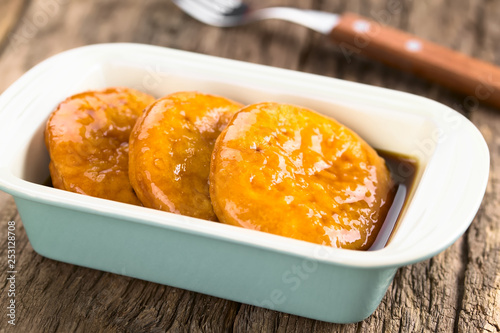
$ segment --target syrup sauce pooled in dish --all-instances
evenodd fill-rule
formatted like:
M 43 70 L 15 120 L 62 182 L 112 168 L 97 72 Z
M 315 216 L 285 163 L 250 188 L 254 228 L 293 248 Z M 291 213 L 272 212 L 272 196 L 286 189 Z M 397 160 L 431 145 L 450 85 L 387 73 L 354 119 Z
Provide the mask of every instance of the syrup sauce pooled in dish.
M 415 187 L 418 168 L 418 162 L 416 158 L 382 150 L 377 150 L 378 154 L 383 157 L 390 171 L 393 181 L 397 184 L 394 188 L 394 199 L 383 224 L 378 234 L 376 239 L 369 250 L 378 250 L 384 248 L 390 241 L 396 232 L 399 226 L 399 222 L 402 218 L 412 197 Z

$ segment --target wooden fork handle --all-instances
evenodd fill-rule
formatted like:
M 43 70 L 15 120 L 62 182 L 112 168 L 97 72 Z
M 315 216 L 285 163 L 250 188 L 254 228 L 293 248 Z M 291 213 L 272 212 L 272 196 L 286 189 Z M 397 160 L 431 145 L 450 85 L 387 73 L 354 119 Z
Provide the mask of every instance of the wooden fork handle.
M 467 95 L 462 103 L 464 106 L 475 107 L 478 102 L 485 102 L 500 109 L 500 68 L 488 63 L 475 59 L 463 54 L 421 39 L 417 37 L 383 25 L 375 21 L 350 13 L 345 13 L 341 18 L 337 26 L 331 31 L 330 35 L 339 45 L 348 63 L 349 63 L 353 55 L 360 53 L 400 69 L 409 71 L 428 79 L 436 82 Z

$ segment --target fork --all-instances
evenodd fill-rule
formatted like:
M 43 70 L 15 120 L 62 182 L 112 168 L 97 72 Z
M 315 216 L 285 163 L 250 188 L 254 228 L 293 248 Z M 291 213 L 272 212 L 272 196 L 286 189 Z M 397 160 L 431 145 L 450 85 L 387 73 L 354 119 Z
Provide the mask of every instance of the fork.
M 248 5 L 240 1 L 236 0 L 173 0 L 174 3 L 185 12 L 194 18 L 206 24 L 219 27 L 230 27 L 248 24 L 254 22 L 267 19 L 279 19 L 299 24 L 321 33 L 326 34 L 338 23 L 339 15 L 315 10 L 304 10 L 286 7 L 272 7 L 263 9 L 251 10 Z
M 385 26 L 381 22 L 373 20 L 351 13 L 337 14 L 311 10 L 305 10 L 283 7 L 275 7 L 253 10 L 244 2 L 237 0 L 171 0 L 182 10 L 194 18 L 209 25 L 220 27 L 230 27 L 242 25 L 266 19 L 281 19 L 302 25 L 330 37 L 333 41 L 337 43 L 348 64 L 358 54 L 362 54 L 391 66 L 414 73 L 467 95 L 463 101 L 462 106 L 474 106 L 481 102 L 485 102 L 500 109 L 500 69 L 492 64 L 484 62 L 393 28 Z

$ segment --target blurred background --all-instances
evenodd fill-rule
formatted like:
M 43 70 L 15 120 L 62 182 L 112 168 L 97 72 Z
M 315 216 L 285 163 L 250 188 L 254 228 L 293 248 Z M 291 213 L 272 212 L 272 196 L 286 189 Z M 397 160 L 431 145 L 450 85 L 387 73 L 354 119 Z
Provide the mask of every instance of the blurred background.
M 354 54 L 348 58 L 328 37 L 295 24 L 272 20 L 234 28 L 217 28 L 200 23 L 185 14 L 169 0 L 0 0 L 0 93 L 25 72 L 41 61 L 62 51 L 89 44 L 116 42 L 145 43 L 327 76 L 404 91 L 434 99 L 451 107 L 471 119 L 485 137 L 491 152 L 491 178 L 483 204 L 468 232 L 446 251 L 429 260 L 400 269 L 377 311 L 362 323 L 346 325 L 329 324 L 143 281 L 57 262 L 37 255 L 30 246 L 21 224 L 17 238 L 19 275 L 18 284 L 19 321 L 17 327 L 7 327 L 5 319 L 0 320 L 0 331 L 121 332 L 206 331 L 344 332 L 417 331 L 500 332 L 500 226 L 500 178 L 500 113 L 493 108 L 466 101 L 466 97 L 441 86 Z M 253 7 L 286 6 L 338 13 L 353 12 L 488 62 L 500 65 L 500 2 L 496 0 L 270 0 L 263 1 L 247 0 Z M 2 223 L 14 219 L 20 222 L 13 200 L 6 194 L 0 193 L 0 215 Z M 6 244 L 0 245 L 0 258 L 6 257 Z M 6 304 L 6 296 L 3 291 L 0 295 L 0 306 Z
M 355 54 L 349 59 L 325 36 L 298 25 L 276 20 L 265 21 L 242 27 L 221 29 L 205 25 L 194 20 L 182 12 L 169 0 L 147 0 L 143 1 L 123 0 L 82 1 L 72 0 L 1 0 L 0 5 L 1 18 L 0 29 L 1 50 L 0 67 L 1 76 L 0 91 L 4 89 L 25 71 L 42 60 L 61 51 L 88 44 L 112 42 L 128 42 L 152 44 L 218 56 L 319 74 L 422 94 L 468 112 L 467 108 L 453 105 L 461 99 L 447 90 L 398 71 L 388 70 L 385 66 Z M 431 1 L 393 0 L 357 1 L 285 0 L 249 1 L 254 8 L 273 6 L 288 6 L 326 11 L 335 13 L 354 12 L 429 40 L 490 62 L 499 61 L 500 45 L 496 42 L 500 33 L 496 18 L 500 16 L 500 3 L 494 0 L 476 1 L 457 1 L 435 0 Z

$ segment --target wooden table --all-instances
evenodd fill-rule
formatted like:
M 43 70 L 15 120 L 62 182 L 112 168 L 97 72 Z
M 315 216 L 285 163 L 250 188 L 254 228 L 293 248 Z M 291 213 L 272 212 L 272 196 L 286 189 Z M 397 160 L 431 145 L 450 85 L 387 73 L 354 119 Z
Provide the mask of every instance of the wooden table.
M 87 44 L 107 42 L 136 42 L 158 45 L 307 72 L 401 90 L 428 97 L 450 106 L 467 116 L 481 131 L 489 145 L 491 156 L 490 180 L 482 206 L 468 231 L 447 250 L 431 259 L 400 269 L 376 312 L 363 322 L 346 325 L 329 324 L 139 280 L 58 262 L 42 257 L 34 252 L 27 238 L 13 200 L 8 194 L 0 193 L 0 269 L 2 276 L 0 332 L 122 332 L 198 331 L 203 332 L 238 331 L 271 332 L 370 332 L 391 331 L 420 332 L 425 331 L 500 332 L 500 110 L 467 104 L 465 96 L 454 93 L 440 86 L 354 55 L 348 59 L 324 37 L 305 28 L 284 22 L 270 21 L 249 26 L 224 30 L 204 25 L 183 14 L 168 0 L 135 1 L 131 0 L 86 1 L 52 0 L 1 0 L 0 8 L 0 92 L 36 63 L 61 51 Z M 282 0 L 259 2 L 259 5 L 287 5 L 335 12 L 352 11 L 371 17 L 435 42 L 500 65 L 500 2 L 496 0 L 424 1 L 397 0 L 347 1 Z M 11 220 L 17 221 L 17 318 L 15 328 L 8 324 L 6 316 L 7 296 L 7 222 Z

